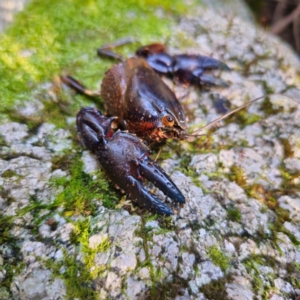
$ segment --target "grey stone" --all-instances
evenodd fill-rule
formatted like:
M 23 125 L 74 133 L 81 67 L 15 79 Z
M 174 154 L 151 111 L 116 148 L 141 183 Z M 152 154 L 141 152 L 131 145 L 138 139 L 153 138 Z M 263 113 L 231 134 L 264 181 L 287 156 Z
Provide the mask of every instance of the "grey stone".
M 276 278 L 274 281 L 274 283 L 275 287 L 283 293 L 285 294 L 289 294 L 294 293 L 294 289 L 292 285 L 288 282 L 287 282 L 280 278 Z
M 138 273 L 139 277 L 143 280 L 151 279 L 150 278 L 150 272 L 149 268 L 145 267 L 144 267 L 140 269 Z
M 224 274 L 220 268 L 221 267 L 216 266 L 210 261 L 206 261 L 199 264 L 198 265 L 199 272 L 196 276 L 196 284 L 199 288 L 200 287 L 204 285 L 209 284 L 212 280 L 216 280 L 223 277 L 225 275 Z
M 300 221 L 300 198 L 294 198 L 290 196 L 286 195 L 287 196 L 281 196 L 278 200 L 279 206 L 289 211 L 290 213 L 290 217 L 295 221 Z
M 13 284 L 18 286 L 18 288 L 13 290 L 13 297 L 21 300 L 25 300 L 29 299 L 33 300 L 44 299 L 42 300 L 57 299 L 60 297 L 64 297 L 66 293 L 64 284 L 61 279 L 56 279 L 52 282 L 52 275 L 50 271 L 41 269 L 37 267 L 35 268 L 30 268 L 24 273 L 15 277 Z
M 122 275 L 123 275 L 130 270 L 134 270 L 137 264 L 136 255 L 134 254 L 121 254 L 121 255 L 111 261 L 111 267 L 117 267 Z
M 109 272 L 107 277 L 105 286 L 107 290 L 109 290 L 110 295 L 113 297 L 114 297 L 118 296 L 121 292 L 122 282 L 121 278 L 117 276 L 118 275 L 113 272 Z
M 27 125 L 23 124 L 18 124 L 20 123 L 12 122 L 14 123 L 9 123 L 1 125 L 0 126 L 1 137 L 2 135 L 5 139 L 6 143 L 10 145 L 14 143 L 18 143 L 28 136 L 28 129 Z
M 145 284 L 141 281 L 133 279 L 131 276 L 128 276 L 126 281 L 127 285 L 127 297 L 129 297 L 129 299 L 140 299 L 143 292 L 145 288 Z
M 234 281 L 231 283 L 226 284 L 226 290 L 228 298 L 234 300 L 239 300 L 241 299 L 250 300 L 254 299 L 254 294 L 251 287 L 251 284 L 248 279 L 247 279 L 243 277 L 234 277 Z
M 288 158 L 284 160 L 285 165 L 288 170 L 291 171 L 295 172 L 300 171 L 300 159 L 298 158 Z
M 218 160 L 217 156 L 213 154 L 201 154 L 193 156 L 190 166 L 193 166 L 196 170 L 197 173 L 200 174 L 204 171 L 205 172 L 214 172 L 217 170 L 217 166 Z
M 92 173 L 98 170 L 99 169 L 99 165 L 97 161 L 94 156 L 89 153 L 88 151 L 84 151 L 82 156 L 82 160 L 84 165 L 84 172 L 88 173 Z

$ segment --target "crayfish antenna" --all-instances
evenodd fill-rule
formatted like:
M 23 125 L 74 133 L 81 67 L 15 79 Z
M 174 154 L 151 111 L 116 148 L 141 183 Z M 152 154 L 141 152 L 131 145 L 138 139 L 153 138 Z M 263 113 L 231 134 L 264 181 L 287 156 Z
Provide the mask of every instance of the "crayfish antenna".
M 267 97 L 276 95 L 278 96 L 282 96 L 290 99 L 300 104 L 300 101 L 289 96 L 282 94 L 276 93 L 272 93 L 270 94 L 264 95 L 254 99 L 235 109 L 221 116 L 215 120 L 211 122 L 190 134 L 186 135 L 188 141 L 189 138 L 195 136 L 193 137 L 203 136 L 198 134 L 200 133 L 200 132 L 217 124 L 222 120 L 223 120 L 237 112 L 245 108 L 258 101 Z

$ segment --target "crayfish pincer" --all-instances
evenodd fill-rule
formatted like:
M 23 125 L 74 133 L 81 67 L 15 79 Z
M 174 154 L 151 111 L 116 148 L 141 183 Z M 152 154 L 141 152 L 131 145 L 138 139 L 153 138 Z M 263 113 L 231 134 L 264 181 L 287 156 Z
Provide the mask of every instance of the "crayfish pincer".
M 148 209 L 155 213 L 169 215 L 174 213 L 168 206 L 153 195 L 144 187 L 143 182 L 145 179 L 151 182 L 167 196 L 179 203 L 185 203 L 185 198 L 173 182 L 158 164 L 149 157 L 149 148 L 136 136 L 124 131 L 113 132 L 111 128 L 111 124 L 116 117 L 106 118 L 101 112 L 94 108 L 83 108 L 77 115 L 77 129 L 85 146 L 94 154 L 101 165 L 108 178 L 112 181 L 117 183 L 119 188 L 125 192 L 131 200 L 137 203 L 140 207 Z

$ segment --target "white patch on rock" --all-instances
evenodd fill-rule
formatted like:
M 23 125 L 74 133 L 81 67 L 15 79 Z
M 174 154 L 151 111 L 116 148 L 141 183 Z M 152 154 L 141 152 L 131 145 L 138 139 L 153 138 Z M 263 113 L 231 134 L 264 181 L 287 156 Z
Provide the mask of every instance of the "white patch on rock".
M 57 278 L 53 282 L 51 271 L 42 269 L 36 265 L 36 267 L 30 267 L 28 270 L 24 271 L 19 275 L 14 278 L 12 286 L 12 290 L 14 299 L 58 299 L 66 296 L 66 289 L 63 280 Z
M 113 297 L 117 297 L 121 292 L 122 284 L 122 280 L 117 274 L 113 272 L 109 272 L 106 281 L 105 286 L 107 290 L 109 290 L 111 296 Z
M 187 252 L 183 252 L 181 255 L 182 261 L 182 263 L 179 263 L 179 270 L 180 270 L 178 275 L 183 279 L 186 280 L 194 277 L 195 272 L 193 267 L 196 259 L 194 254 L 191 254 Z
M 217 157 L 215 154 L 201 154 L 193 156 L 193 157 L 189 165 L 195 168 L 197 173 L 200 174 L 203 172 L 215 172 L 217 169 L 218 158 Z
M 126 292 L 129 299 L 136 300 L 141 299 L 142 294 L 145 289 L 145 284 L 141 281 L 133 279 L 131 276 L 127 276 L 127 281 L 126 279 L 127 287 L 127 292 Z
M 24 138 L 28 136 L 28 129 L 27 125 L 23 124 L 15 123 L 17 122 L 11 122 L 13 123 L 8 123 L 1 125 L 0 126 L 0 130 L 1 136 L 3 136 L 7 144 L 12 145 L 10 144 L 16 143 L 20 143 Z
M 237 276 L 233 278 L 235 280 L 231 283 L 226 284 L 226 290 L 228 298 L 234 300 L 242 300 L 240 299 L 247 300 L 252 300 L 254 296 L 254 294 L 252 291 L 251 282 L 247 279 L 243 277 Z
M 99 233 L 101 234 L 96 234 L 89 237 L 89 246 L 91 249 L 95 249 L 102 243 L 106 240 L 108 239 L 108 235 L 105 233 Z
M 224 274 L 220 268 L 212 263 L 211 261 L 206 261 L 197 265 L 199 271 L 195 278 L 196 284 L 200 289 L 201 286 L 209 284 L 212 280 L 216 280 L 223 277 L 225 275 Z
M 111 267 L 116 267 L 118 268 L 121 275 L 124 275 L 127 271 L 132 270 L 134 270 L 137 264 L 136 254 L 122 254 L 121 255 L 111 261 Z
M 294 293 L 294 289 L 290 283 L 285 281 L 284 280 L 280 278 L 276 278 L 274 281 L 274 283 L 275 287 L 283 293 L 285 294 L 289 294 Z
M 284 160 L 285 166 L 287 169 L 288 170 L 294 172 L 299 172 L 300 170 L 300 159 L 298 158 L 288 158 Z
M 99 165 L 96 159 L 90 152 L 86 151 L 84 151 L 82 155 L 82 159 L 84 166 L 84 172 L 89 174 L 92 173 L 93 173 L 99 169 Z
M 286 196 L 281 196 L 278 200 L 279 206 L 289 211 L 290 213 L 290 218 L 294 220 L 295 221 L 300 221 L 300 198 L 293 198 L 289 196 L 285 195 Z

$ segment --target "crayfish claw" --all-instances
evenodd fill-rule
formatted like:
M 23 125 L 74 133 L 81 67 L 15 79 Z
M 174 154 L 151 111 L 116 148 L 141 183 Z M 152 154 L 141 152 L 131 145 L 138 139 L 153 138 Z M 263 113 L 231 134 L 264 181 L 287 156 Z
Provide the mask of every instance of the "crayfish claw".
M 201 86 L 213 86 L 226 87 L 224 88 L 229 87 L 228 83 L 227 83 L 223 80 L 209 75 L 205 75 L 203 74 L 198 77 L 199 78 L 199 82 Z
M 142 183 L 131 176 L 128 176 L 127 180 L 130 182 L 128 186 L 127 192 L 128 196 L 131 200 L 135 202 L 142 208 L 144 208 L 149 210 L 154 213 L 166 215 L 168 216 L 173 214 L 173 211 L 164 203 L 154 196 L 144 187 Z
M 206 70 L 218 69 L 220 70 L 227 71 L 231 71 L 231 69 L 224 63 L 223 62 L 213 58 L 207 56 L 203 56 L 199 55 L 197 57 L 198 62 L 198 66 Z
M 144 177 L 149 181 L 151 182 L 167 196 L 171 198 L 173 200 L 179 203 L 185 203 L 185 199 L 182 193 L 181 192 L 174 183 L 159 165 L 155 162 L 151 160 L 147 157 L 145 157 L 141 162 L 139 168 L 139 170 L 143 177 Z

